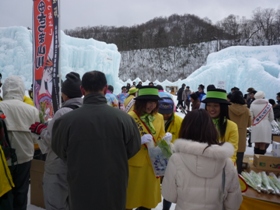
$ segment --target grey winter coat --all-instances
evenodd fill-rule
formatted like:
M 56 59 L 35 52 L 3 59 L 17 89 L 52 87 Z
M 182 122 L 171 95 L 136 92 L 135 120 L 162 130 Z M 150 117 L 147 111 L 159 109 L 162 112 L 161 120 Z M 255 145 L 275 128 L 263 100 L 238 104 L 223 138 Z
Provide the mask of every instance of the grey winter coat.
M 52 119 L 48 124 L 47 128 L 43 130 L 42 131 L 40 135 L 41 139 L 41 141 L 45 141 L 44 142 L 47 147 L 47 157 L 45 163 L 45 172 L 51 174 L 66 174 L 67 170 L 67 168 L 65 162 L 56 155 L 51 148 L 51 141 L 53 125 L 54 125 L 55 121 L 63 115 L 73 110 L 73 109 L 66 106 L 74 105 L 81 106 L 82 104 L 82 98 L 71 98 L 63 103 L 62 108 L 61 108 L 57 111 Z
M 139 151 L 141 144 L 141 140 L 137 125 L 133 119 L 128 114 L 121 110 L 109 106 L 104 95 L 96 93 L 85 95 L 83 104 L 81 108 L 74 110 L 57 119 L 53 126 L 52 145 L 52 149 L 58 156 L 67 162 L 68 174 L 68 180 L 70 196 L 70 206 L 72 210 L 91 209 L 105 209 L 116 210 L 125 209 L 126 190 L 128 178 L 128 159 L 134 155 Z

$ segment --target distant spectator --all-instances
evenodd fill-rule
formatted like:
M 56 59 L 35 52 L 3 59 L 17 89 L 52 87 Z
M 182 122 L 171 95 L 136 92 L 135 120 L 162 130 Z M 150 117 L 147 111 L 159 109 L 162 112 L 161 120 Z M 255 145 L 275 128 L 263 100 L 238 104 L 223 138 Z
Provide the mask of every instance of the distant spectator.
M 202 101 L 204 96 L 206 95 L 204 91 L 205 86 L 202 84 L 201 83 L 198 87 L 198 91 L 196 92 L 198 95 L 200 101 Z
M 207 87 L 207 92 L 212 90 L 215 89 L 215 85 L 211 84 L 210 83 Z M 199 109 L 205 109 L 205 103 L 201 102 L 200 105 Z M 204 101 L 202 100 L 206 99 L 206 95 L 205 92 L 200 101 Z M 202 84 L 203 88 L 204 90 L 204 87 Z
M 182 108 L 186 108 L 185 107 L 183 103 L 183 99 L 182 95 L 183 97 L 183 92 L 185 88 L 186 85 L 184 84 L 183 83 L 180 89 L 179 87 L 179 90 L 177 92 L 177 99 L 178 103 L 177 104 L 176 109 L 180 108 L 180 105 Z
M 247 107 L 250 108 L 252 102 L 255 100 L 254 95 L 255 95 L 257 91 L 254 90 L 249 93 L 249 98 L 247 100 Z
M 108 105 L 116 108 L 119 108 L 118 104 L 118 100 L 116 96 L 113 93 L 114 89 L 112 85 L 108 85 L 108 87 L 105 95 L 107 102 Z
M 124 105 L 125 109 L 124 111 L 128 113 L 130 111 L 134 110 L 135 99 L 134 101 L 134 99 L 137 94 L 138 90 L 136 87 L 131 87 L 128 93 L 129 94 L 127 98 L 124 101 Z
M 182 98 L 183 98 L 185 106 L 186 106 L 187 111 L 191 110 L 190 109 L 190 99 L 191 89 L 190 91 L 189 86 L 186 86 L 185 90 L 183 92 Z
M 126 88 L 128 87 L 124 86 L 121 88 L 121 93 L 117 95 L 117 96 L 119 103 L 119 108 L 122 110 L 124 110 L 124 101 L 128 95 L 127 90 Z
M 136 83 L 137 82 L 133 81 L 132 86 L 136 87 Z
M 274 100 L 273 99 L 269 99 L 269 103 L 272 105 L 274 114 L 274 118 L 276 121 L 280 121 L 280 104 L 276 104 Z
M 127 93 L 131 87 L 130 83 L 127 83 L 126 90 Z
M 278 104 L 280 104 L 280 92 L 278 92 L 276 97 L 277 103 Z
M 191 110 L 199 109 L 200 107 L 200 103 L 201 103 L 198 97 L 197 93 L 192 93 L 190 96 L 191 106 Z
M 139 81 L 136 87 L 138 90 L 141 86 L 142 88 L 142 81 Z
M 149 82 L 149 86 L 154 86 L 154 83 L 153 82 Z
M 239 91 L 239 88 L 238 87 L 235 87 L 231 88 L 231 93 L 233 93 L 235 91 Z
M 249 98 L 250 100 L 250 93 L 256 90 L 252 87 L 249 87 L 246 92 L 247 92 L 247 94 L 244 94 L 244 98 L 247 105 L 248 103 Z

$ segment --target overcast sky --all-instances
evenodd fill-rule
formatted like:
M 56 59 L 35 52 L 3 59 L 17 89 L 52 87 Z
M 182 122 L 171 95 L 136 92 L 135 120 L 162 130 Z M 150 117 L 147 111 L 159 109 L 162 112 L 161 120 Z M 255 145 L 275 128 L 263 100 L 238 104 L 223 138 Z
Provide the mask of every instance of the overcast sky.
M 213 24 L 232 14 L 251 19 L 253 10 L 258 7 L 280 9 L 280 0 L 137 0 L 139 1 L 131 0 L 60 0 L 60 12 L 61 16 L 60 23 L 60 27 L 62 30 L 67 29 L 73 29 L 77 27 L 88 26 L 97 26 L 101 25 L 112 26 L 130 26 L 142 24 L 156 17 L 167 17 L 173 14 L 183 15 L 186 14 L 194 14 L 201 18 L 207 17 L 211 20 Z M 21 26 L 32 27 L 32 8 L 33 0 L 0 0 L 0 27 L 15 26 Z

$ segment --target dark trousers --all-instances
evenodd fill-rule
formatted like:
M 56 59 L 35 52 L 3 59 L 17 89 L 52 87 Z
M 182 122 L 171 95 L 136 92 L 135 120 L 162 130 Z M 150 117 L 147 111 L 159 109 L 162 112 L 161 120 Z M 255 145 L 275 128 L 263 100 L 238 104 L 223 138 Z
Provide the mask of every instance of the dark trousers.
M 28 191 L 29 187 L 30 169 L 31 165 L 31 161 L 25 163 L 19 164 L 12 166 L 9 167 L 10 169 L 14 184 L 15 184 L 15 188 L 12 189 L 13 203 L 13 210 L 26 210 L 27 208 Z
M 5 194 L 4 195 L 0 197 L 0 210 L 13 210 L 13 199 L 12 190 L 11 190 Z
M 243 162 L 244 152 L 237 152 L 237 157 L 236 162 L 238 174 L 241 174 L 242 170 L 242 166 Z
M 181 107 L 185 108 L 183 102 L 185 101 L 181 100 L 178 100 L 178 102 L 176 108 L 179 108 L 181 104 Z
M 164 199 L 163 200 L 163 209 L 161 210 L 169 210 L 171 206 L 172 203 Z
M 186 100 L 185 102 L 185 106 L 187 106 L 187 109 L 190 110 L 190 100 Z

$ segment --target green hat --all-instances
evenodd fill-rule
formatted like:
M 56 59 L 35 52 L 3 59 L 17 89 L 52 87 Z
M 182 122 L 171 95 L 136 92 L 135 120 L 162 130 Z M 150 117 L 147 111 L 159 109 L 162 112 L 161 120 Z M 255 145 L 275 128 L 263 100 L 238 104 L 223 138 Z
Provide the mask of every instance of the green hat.
M 161 99 L 158 95 L 158 88 L 154 86 L 143 86 L 139 88 L 138 95 L 135 99 L 136 100 L 161 100 Z
M 207 92 L 206 97 L 207 98 L 202 101 L 204 103 L 213 103 L 226 104 L 230 105 L 230 102 L 227 101 L 227 94 L 225 90 L 221 89 L 212 89 L 208 91 Z
M 139 90 L 135 87 L 131 87 L 128 92 L 130 96 L 130 94 L 133 94 L 135 93 Z

